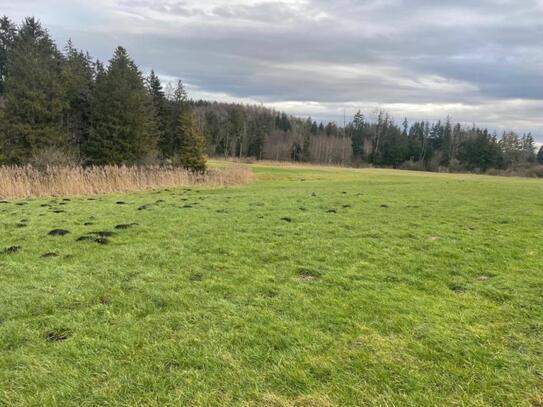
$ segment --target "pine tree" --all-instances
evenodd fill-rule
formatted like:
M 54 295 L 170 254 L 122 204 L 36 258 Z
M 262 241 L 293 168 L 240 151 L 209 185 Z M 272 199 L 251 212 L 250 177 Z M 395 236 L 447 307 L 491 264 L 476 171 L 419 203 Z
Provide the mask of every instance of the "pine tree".
M 359 110 L 355 115 L 353 120 L 352 127 L 351 141 L 354 159 L 356 161 L 361 161 L 364 157 L 364 149 L 365 127 L 365 118 Z
M 285 112 L 276 117 L 276 127 L 281 130 L 285 132 L 291 131 L 292 130 L 292 126 L 288 117 Z
M 319 129 L 317 124 L 316 121 L 313 121 L 311 127 L 311 134 L 316 135 L 318 134 Z
M 165 152 L 167 149 L 168 143 L 166 135 L 167 135 L 168 122 L 167 105 L 166 96 L 159 78 L 158 78 L 153 70 L 152 70 L 147 80 L 147 85 L 152 101 L 154 121 L 156 122 L 157 128 L 157 133 L 158 145 L 164 158 L 166 156 Z
M 2 97 L 4 93 L 4 84 L 6 77 L 7 73 L 8 57 L 10 50 L 12 49 L 16 33 L 16 28 L 15 26 L 8 17 L 5 16 L 0 19 L 0 97 Z
M 111 164 L 136 164 L 153 157 L 156 153 L 157 141 L 155 137 L 156 125 L 153 118 L 151 101 L 149 96 L 141 73 L 124 48 L 118 46 L 106 71 L 98 64 L 95 87 L 91 102 L 91 129 L 88 140 L 83 147 L 87 163 L 96 165 Z
M 176 88 L 169 93 L 169 99 L 167 99 L 167 103 L 165 111 L 166 116 L 164 120 L 165 124 L 164 132 L 159 143 L 161 153 L 164 158 L 172 159 L 179 154 L 182 141 L 178 132 L 180 116 L 184 110 L 188 109 L 187 94 L 182 81 L 178 81 Z
M 5 160 L 11 163 L 26 163 L 47 149 L 62 149 L 70 145 L 68 134 L 62 124 L 67 105 L 62 75 L 63 58 L 46 31 L 35 18 L 27 18 L 19 28 L 8 54 L 4 96 L 5 100 L 5 133 L 2 138 L 2 148 Z
M 318 127 L 318 132 L 319 134 L 323 134 L 325 132 L 325 128 L 322 122 L 321 121 Z
M 450 156 L 453 134 L 453 126 L 451 122 L 451 117 L 447 116 L 445 123 L 445 126 L 443 132 L 443 142 L 441 147 L 448 157 L 450 160 Z
M 404 137 L 408 137 L 409 123 L 407 118 L 404 118 L 404 120 L 402 124 L 403 128 L 402 134 Z
M 65 48 L 65 61 L 62 75 L 63 81 L 66 91 L 66 95 L 68 106 L 64 122 L 73 143 L 77 146 L 77 150 L 80 151 L 82 146 L 87 140 L 90 132 L 91 96 L 94 83 L 94 73 L 90 56 L 76 49 L 70 40 Z
M 543 146 L 541 146 L 537 154 L 537 160 L 539 164 L 543 165 Z
M 178 125 L 178 130 L 179 138 L 181 141 L 179 153 L 179 160 L 181 165 L 188 170 L 201 173 L 206 171 L 207 166 L 205 152 L 205 138 L 197 128 L 195 124 L 193 114 L 187 108 L 180 114 Z
M 459 158 L 462 164 L 469 170 L 480 170 L 485 171 L 491 168 L 500 168 L 503 164 L 503 153 L 498 142 L 495 137 L 490 135 L 487 130 L 475 129 L 475 128 L 470 131 L 469 135 L 462 143 L 459 153 Z

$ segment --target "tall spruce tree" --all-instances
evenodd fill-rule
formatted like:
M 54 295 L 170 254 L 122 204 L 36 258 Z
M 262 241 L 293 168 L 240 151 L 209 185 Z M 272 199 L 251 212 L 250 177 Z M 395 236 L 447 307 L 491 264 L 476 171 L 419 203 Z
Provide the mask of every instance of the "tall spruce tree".
M 154 135 L 156 128 L 152 111 L 152 104 L 141 73 L 124 48 L 118 47 L 106 70 L 98 68 L 95 86 L 91 101 L 91 130 L 87 141 L 84 146 L 84 151 L 87 163 L 96 165 L 111 164 L 136 164 L 140 163 L 156 154 L 157 141 Z
M 192 112 L 188 109 L 184 109 L 179 117 L 178 128 L 178 133 L 180 141 L 179 160 L 180 164 L 185 168 L 194 172 L 203 172 L 206 170 L 207 166 L 205 153 L 206 147 L 205 139 L 202 133 L 197 129 Z
M 364 157 L 364 151 L 365 129 L 365 119 L 362 113 L 359 110 L 355 115 L 353 120 L 352 127 L 351 142 L 353 154 L 353 159 L 356 161 L 361 161 Z
M 12 49 L 16 33 L 16 27 L 11 21 L 8 17 L 4 16 L 5 17 L 0 18 L 0 97 L 2 97 L 4 93 L 4 84 L 7 74 L 8 56 L 11 49 Z
M 179 132 L 179 122 L 181 114 L 188 108 L 187 98 L 187 94 L 182 81 L 178 81 L 176 87 L 169 95 L 167 102 L 165 113 L 166 115 L 164 121 L 165 125 L 163 134 L 159 144 L 161 154 L 163 158 L 174 159 L 179 153 L 182 141 Z
M 12 48 L 8 48 L 4 96 L 5 102 L 4 121 L 5 131 L 2 138 L 2 155 L 7 162 L 18 164 L 29 162 L 32 158 L 49 149 L 64 149 L 70 146 L 69 138 L 63 123 L 66 106 L 65 87 L 62 80 L 63 57 L 39 21 L 33 18 L 27 18 L 18 29 L 13 41 Z
M 158 145 L 163 157 L 167 155 L 163 152 L 167 149 L 168 143 L 167 133 L 168 127 L 168 107 L 165 93 L 160 80 L 153 70 L 152 70 L 147 79 L 148 90 L 150 94 L 152 103 L 154 119 L 157 126 L 157 131 L 156 136 L 158 141 Z
M 73 144 L 76 146 L 79 153 L 83 144 L 88 140 L 90 129 L 91 99 L 91 95 L 94 84 L 94 71 L 90 56 L 76 49 L 70 39 L 65 49 L 65 59 L 62 76 L 66 92 L 66 96 L 68 105 L 64 122 Z

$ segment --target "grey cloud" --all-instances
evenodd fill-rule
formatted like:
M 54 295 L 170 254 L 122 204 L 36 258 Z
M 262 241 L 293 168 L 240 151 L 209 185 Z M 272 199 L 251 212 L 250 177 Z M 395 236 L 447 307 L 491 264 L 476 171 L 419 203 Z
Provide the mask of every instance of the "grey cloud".
M 117 3 L 119 8 L 124 9 L 138 9 L 144 11 L 152 11 L 171 15 L 189 17 L 205 15 L 205 12 L 201 9 L 197 7 L 192 7 L 184 1 L 161 1 L 159 2 L 151 0 L 121 0 Z
M 338 114 L 331 107 L 343 104 L 411 106 L 434 104 L 472 106 L 475 113 L 480 106 L 498 111 L 501 101 L 519 100 L 528 102 L 526 109 L 512 109 L 511 114 L 484 112 L 484 120 L 495 121 L 494 125 L 531 125 L 543 135 L 543 123 L 539 123 L 530 101 L 543 101 L 543 4 L 540 0 L 375 0 L 273 0 L 231 1 L 209 0 L 97 0 L 95 8 L 82 1 L 50 0 L 55 3 L 64 2 L 64 9 L 75 14 L 85 8 L 85 25 L 74 31 L 73 23 L 62 26 L 61 17 L 54 15 L 55 35 L 63 41 L 69 36 L 104 60 L 118 43 L 125 45 L 143 68 L 154 69 L 165 76 L 180 77 L 203 92 L 216 93 L 274 103 L 287 101 L 314 102 L 330 107 L 330 117 Z M 47 24 L 49 16 L 43 7 L 33 6 Z M 29 14 L 24 4 L 37 4 L 27 0 L 21 0 L 21 13 Z M 473 117 L 464 109 L 457 112 L 472 121 Z M 420 115 L 429 114 L 422 106 Z
M 217 17 L 222 18 L 267 22 L 267 23 L 276 22 L 294 21 L 300 17 L 293 8 L 286 3 L 282 2 L 266 2 L 261 4 L 244 5 L 228 4 L 215 7 L 212 14 Z

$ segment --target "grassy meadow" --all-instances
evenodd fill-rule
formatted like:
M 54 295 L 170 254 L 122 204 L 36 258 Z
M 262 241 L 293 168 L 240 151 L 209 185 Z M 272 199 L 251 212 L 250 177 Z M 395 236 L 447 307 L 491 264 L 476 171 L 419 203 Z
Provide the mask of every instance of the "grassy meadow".
M 543 406 L 543 182 L 539 180 L 392 171 L 252 165 L 257 180 L 249 185 L 225 188 L 196 187 L 79 198 L 65 197 L 0 202 L 0 403 L 5 406 L 439 406 Z

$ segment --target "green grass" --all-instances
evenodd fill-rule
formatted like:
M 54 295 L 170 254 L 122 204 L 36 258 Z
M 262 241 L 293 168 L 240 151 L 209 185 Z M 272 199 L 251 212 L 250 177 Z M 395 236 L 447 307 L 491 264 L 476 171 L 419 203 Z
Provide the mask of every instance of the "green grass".
M 541 406 L 543 402 L 543 182 L 531 180 L 370 170 L 276 168 L 269 166 L 253 166 L 258 182 L 241 188 L 177 190 L 88 198 L 44 199 L 0 204 L 0 249 L 20 245 L 19 252 L 0 254 L 0 405 L 13 406 L 177 405 L 210 406 Z M 76 239 L 96 230 L 116 232 L 105 245 Z M 64 236 L 47 236 L 51 229 L 66 229 L 72 233 Z M 116 224 L 138 224 L 124 230 L 115 230 Z M 41 258 L 47 252 L 58 253 L 57 257 Z

